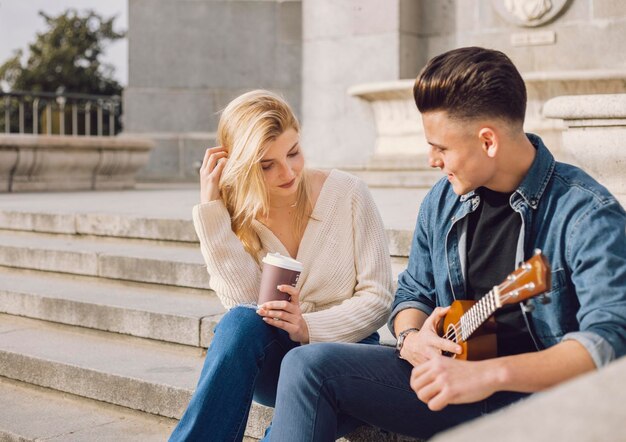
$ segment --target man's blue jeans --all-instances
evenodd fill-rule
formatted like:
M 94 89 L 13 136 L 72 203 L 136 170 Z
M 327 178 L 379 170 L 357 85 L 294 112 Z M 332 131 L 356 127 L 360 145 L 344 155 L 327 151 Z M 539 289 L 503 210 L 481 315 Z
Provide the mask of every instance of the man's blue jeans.
M 288 442 L 319 442 L 332 441 L 346 434 L 344 422 L 348 420 L 367 423 L 388 431 L 418 438 L 428 438 L 439 432 L 498 409 L 528 395 L 520 393 L 504 392 L 496 393 L 484 401 L 463 405 L 451 405 L 438 412 L 430 411 L 409 386 L 412 366 L 406 361 L 398 359 L 392 347 L 346 344 L 324 343 L 304 346 L 293 350 L 283 359 L 271 432 L 269 436 L 271 441 Z
M 215 329 L 215 334 L 208 351 L 198 384 L 186 411 L 170 437 L 170 441 L 214 441 L 225 442 L 242 441 L 252 400 L 271 407 L 275 405 L 277 387 L 282 360 L 289 351 L 301 344 L 292 341 L 286 332 L 265 323 L 254 309 L 246 307 L 235 307 L 226 313 Z M 361 342 L 378 343 L 378 333 L 374 334 Z

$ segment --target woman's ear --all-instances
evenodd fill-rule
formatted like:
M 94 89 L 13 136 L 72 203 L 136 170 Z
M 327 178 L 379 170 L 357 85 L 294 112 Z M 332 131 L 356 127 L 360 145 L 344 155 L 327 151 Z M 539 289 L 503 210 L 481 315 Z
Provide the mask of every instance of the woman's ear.
M 479 139 L 481 143 L 482 148 L 489 158 L 494 158 L 497 154 L 499 145 L 498 141 L 498 136 L 496 132 L 493 128 L 487 127 L 482 127 L 479 132 Z

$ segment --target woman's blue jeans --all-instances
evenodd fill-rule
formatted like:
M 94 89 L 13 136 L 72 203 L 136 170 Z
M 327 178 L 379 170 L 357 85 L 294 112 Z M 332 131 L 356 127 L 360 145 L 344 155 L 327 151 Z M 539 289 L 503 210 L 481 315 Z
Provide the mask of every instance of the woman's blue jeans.
M 242 441 L 252 400 L 267 406 L 274 407 L 281 363 L 286 354 L 300 344 L 292 341 L 286 332 L 265 323 L 254 309 L 246 307 L 235 307 L 226 313 L 215 329 L 215 334 L 208 351 L 197 387 L 183 416 L 170 437 L 170 441 L 214 441 L 219 442 Z M 375 333 L 362 342 L 378 344 L 378 334 Z
M 330 442 L 346 434 L 351 429 L 344 424 L 350 420 L 362 423 L 367 423 L 385 430 L 423 439 L 429 438 L 439 432 L 498 409 L 528 395 L 523 393 L 499 392 L 480 402 L 462 405 L 450 405 L 440 411 L 434 412 L 419 400 L 410 386 L 411 364 L 398 358 L 392 347 L 331 343 L 324 343 L 304 346 L 293 350 L 283 359 L 272 426 L 268 439 L 280 442 Z

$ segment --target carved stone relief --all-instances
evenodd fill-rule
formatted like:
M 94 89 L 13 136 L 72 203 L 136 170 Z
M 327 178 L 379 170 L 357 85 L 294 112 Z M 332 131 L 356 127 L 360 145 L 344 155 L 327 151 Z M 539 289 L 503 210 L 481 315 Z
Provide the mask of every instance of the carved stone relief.
M 494 8 L 503 19 L 512 24 L 525 27 L 534 27 L 543 25 L 556 18 L 566 7 L 570 0 L 492 0 L 492 5 Z

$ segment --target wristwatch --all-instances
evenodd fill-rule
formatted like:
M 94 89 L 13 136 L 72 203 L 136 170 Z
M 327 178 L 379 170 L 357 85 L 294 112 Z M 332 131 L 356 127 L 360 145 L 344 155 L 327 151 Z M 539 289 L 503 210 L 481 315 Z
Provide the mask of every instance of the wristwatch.
M 417 328 L 409 328 L 407 329 L 402 331 L 398 336 L 395 349 L 396 349 L 396 353 L 398 357 L 401 357 L 400 354 L 402 348 L 404 343 L 405 338 L 411 333 L 413 332 L 417 332 L 420 330 Z

